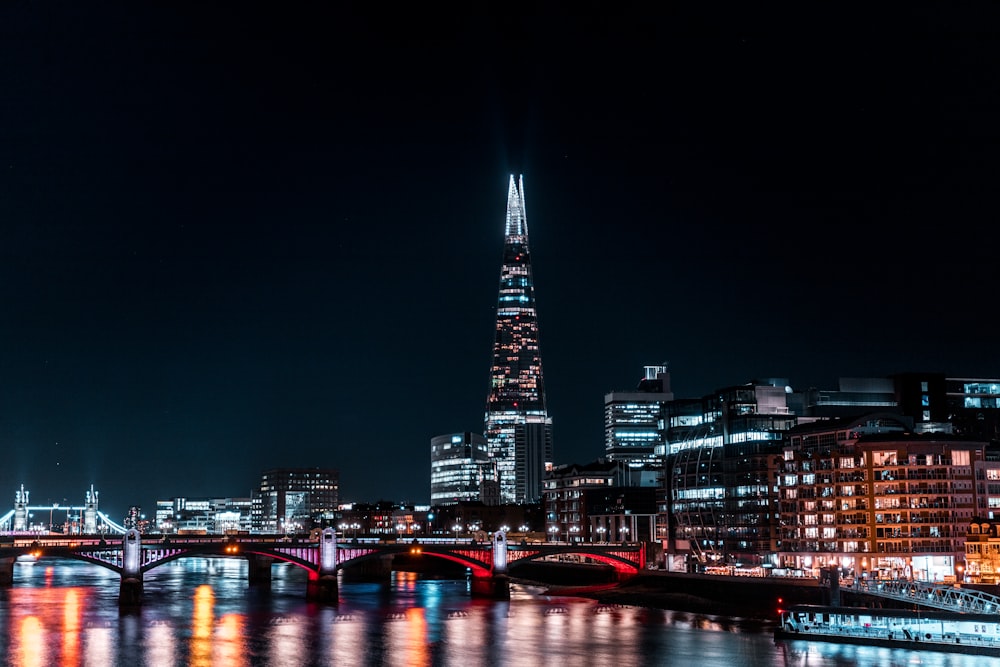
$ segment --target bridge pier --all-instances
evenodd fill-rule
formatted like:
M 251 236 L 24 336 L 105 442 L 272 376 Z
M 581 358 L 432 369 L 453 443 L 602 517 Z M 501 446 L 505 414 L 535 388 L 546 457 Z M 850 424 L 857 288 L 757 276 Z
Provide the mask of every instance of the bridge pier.
M 326 603 L 335 603 L 339 601 L 339 591 L 337 575 L 334 574 L 323 575 L 316 579 L 311 579 L 307 581 L 307 587 L 306 596 L 308 601 Z
M 505 600 L 510 599 L 510 594 L 509 577 L 506 575 L 492 575 L 494 576 L 480 577 L 473 576 L 471 580 L 470 590 L 473 597 L 486 598 L 496 600 Z
M 0 559 L 0 586 L 9 586 L 13 584 L 13 574 L 16 557 L 5 557 Z
M 142 553 L 141 535 L 138 530 L 133 528 L 126 531 L 122 542 L 123 558 L 123 565 L 121 571 L 121 581 L 119 599 L 119 605 L 123 607 L 136 606 L 141 605 L 143 588 Z
M 492 573 L 488 576 L 478 576 L 473 575 L 470 588 L 473 597 L 483 597 L 498 600 L 506 600 L 510 598 L 510 590 L 508 572 L 508 545 L 505 532 L 497 531 L 492 535 Z
M 264 588 L 269 588 L 272 580 L 272 571 L 271 566 L 275 559 L 272 557 L 255 554 L 247 554 L 248 566 L 248 582 L 250 586 L 258 586 Z
M 143 581 L 141 575 L 138 578 L 134 577 L 127 577 L 123 576 L 120 586 L 119 599 L 119 607 L 131 607 L 140 606 L 142 602 L 143 592 Z

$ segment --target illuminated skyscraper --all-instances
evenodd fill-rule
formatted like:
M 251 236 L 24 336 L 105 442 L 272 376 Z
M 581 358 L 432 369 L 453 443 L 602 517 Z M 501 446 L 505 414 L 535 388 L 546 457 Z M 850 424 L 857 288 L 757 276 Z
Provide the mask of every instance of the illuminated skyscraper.
M 624 464 L 622 469 L 661 468 L 665 454 L 666 428 L 665 424 L 666 404 L 674 400 L 670 387 L 670 374 L 666 365 L 645 366 L 644 377 L 633 392 L 613 392 L 605 395 L 605 454 L 609 460 Z M 629 478 L 621 485 L 630 486 L 634 482 Z
M 495 338 L 484 429 L 490 457 L 495 460 L 502 503 L 541 503 L 544 476 L 552 461 L 552 423 L 546 412 L 534 290 L 529 249 L 522 176 L 517 183 L 511 174 L 508 194 L 504 248 L 500 279 Z

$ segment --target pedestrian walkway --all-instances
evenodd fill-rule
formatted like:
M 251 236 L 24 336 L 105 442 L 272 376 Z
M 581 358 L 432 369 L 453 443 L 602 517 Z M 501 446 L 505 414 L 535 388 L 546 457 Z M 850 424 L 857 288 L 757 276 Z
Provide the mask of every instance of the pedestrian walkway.
M 922 606 L 954 612 L 977 613 L 1000 613 L 1000 597 L 976 590 L 959 588 L 953 585 L 928 583 L 919 581 L 899 580 L 878 580 L 856 579 L 849 590 L 870 595 L 909 602 Z

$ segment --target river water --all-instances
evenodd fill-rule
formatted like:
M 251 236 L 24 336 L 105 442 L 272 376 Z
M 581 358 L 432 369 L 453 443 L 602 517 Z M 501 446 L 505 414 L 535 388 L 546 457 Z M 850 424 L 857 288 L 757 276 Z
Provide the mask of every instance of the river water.
M 390 586 L 341 581 L 337 605 L 319 605 L 305 601 L 305 571 L 290 565 L 275 565 L 269 592 L 247 586 L 247 562 L 241 559 L 188 558 L 163 565 L 146 573 L 144 603 L 138 612 L 121 612 L 117 604 L 119 576 L 103 567 L 76 561 L 55 559 L 15 565 L 14 585 L 0 590 L 0 655 L 7 665 L 29 667 L 193 666 L 210 667 L 365 665 L 474 667 L 479 666 L 623 667 L 653 665 L 750 665 L 841 666 L 846 665 L 984 667 L 991 659 L 943 653 L 828 644 L 808 641 L 775 642 L 766 626 L 730 619 L 628 606 L 606 605 L 588 599 L 544 596 L 540 590 L 514 586 L 510 602 L 471 599 L 466 581 L 422 579 L 411 573 L 395 572 Z

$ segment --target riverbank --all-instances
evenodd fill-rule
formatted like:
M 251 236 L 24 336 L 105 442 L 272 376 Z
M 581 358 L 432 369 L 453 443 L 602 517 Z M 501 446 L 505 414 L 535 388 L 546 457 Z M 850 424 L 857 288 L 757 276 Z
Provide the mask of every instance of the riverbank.
M 557 584 L 547 585 L 546 594 L 585 597 L 606 604 L 620 604 L 703 614 L 773 621 L 777 618 L 779 605 L 804 604 L 826 604 L 829 591 L 811 579 L 762 578 L 663 572 L 656 571 L 637 575 L 622 584 L 585 583 L 578 585 Z

